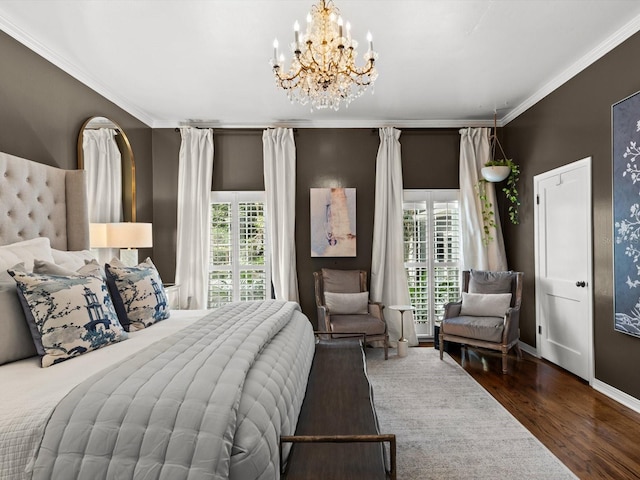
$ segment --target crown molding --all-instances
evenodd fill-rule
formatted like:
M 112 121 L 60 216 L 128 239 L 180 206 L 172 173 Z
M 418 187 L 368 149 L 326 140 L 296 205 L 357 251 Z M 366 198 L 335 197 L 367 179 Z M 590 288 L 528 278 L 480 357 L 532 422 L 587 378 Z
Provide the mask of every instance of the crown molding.
M 548 95 L 611 51 L 640 30 L 640 15 L 631 20 L 620 29 L 585 55 L 556 77 L 546 84 L 523 102 L 506 114 L 499 121 L 497 125 L 503 127 Z
M 230 121 L 190 121 L 178 120 L 154 122 L 152 128 L 174 128 L 184 126 L 190 126 L 204 128 L 235 129 L 261 129 L 278 127 L 291 128 L 319 129 L 324 128 L 353 129 L 391 127 L 398 128 L 453 128 L 476 127 L 493 127 L 493 119 L 480 120 L 476 119 L 446 120 L 391 120 L 361 119 L 339 120 L 301 120 L 279 120 L 251 123 L 241 123 Z
M 126 99 L 119 95 L 63 57 L 59 55 L 48 47 L 7 19 L 0 16 L 0 29 L 28 48 L 71 76 L 78 81 L 87 86 L 148 126 L 152 126 L 153 122 L 153 118 Z

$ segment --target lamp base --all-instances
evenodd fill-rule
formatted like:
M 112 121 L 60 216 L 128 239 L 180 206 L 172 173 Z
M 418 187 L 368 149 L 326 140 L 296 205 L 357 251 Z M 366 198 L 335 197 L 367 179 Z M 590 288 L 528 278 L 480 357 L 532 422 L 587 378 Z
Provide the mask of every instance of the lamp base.
M 135 267 L 138 263 L 138 250 L 131 248 L 129 249 L 120 249 L 120 261 L 128 267 Z
M 399 357 L 406 357 L 408 353 L 408 340 L 406 339 L 400 339 L 402 340 L 398 340 L 397 347 L 397 353 Z

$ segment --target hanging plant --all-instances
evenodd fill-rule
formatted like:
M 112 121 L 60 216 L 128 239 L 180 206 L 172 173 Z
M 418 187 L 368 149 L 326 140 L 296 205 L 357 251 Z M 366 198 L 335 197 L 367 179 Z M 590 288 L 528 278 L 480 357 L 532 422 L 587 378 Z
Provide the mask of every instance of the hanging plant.
M 505 195 L 510 204 L 508 210 L 510 222 L 515 225 L 519 224 L 518 208 L 520 204 L 517 187 L 517 182 L 519 181 L 520 171 L 520 167 L 510 159 L 500 159 L 496 160 L 491 160 L 485 163 L 485 167 L 496 166 L 502 166 L 509 167 L 510 171 L 506 181 L 506 185 L 502 187 L 502 191 Z
M 481 210 L 483 225 L 483 234 L 482 241 L 487 246 L 493 239 L 491 233 L 491 229 L 496 229 L 494 206 L 489 200 L 486 193 L 486 182 L 498 182 L 503 181 L 506 177 L 506 184 L 501 189 L 509 202 L 509 207 L 508 212 L 511 223 L 515 225 L 519 224 L 518 208 L 520 204 L 518 195 L 517 184 L 520 174 L 520 168 L 512 159 L 508 159 L 497 137 L 497 126 L 496 115 L 494 112 L 494 133 L 490 136 L 491 148 L 491 159 L 485 163 L 485 167 L 482 169 L 483 179 L 479 180 L 475 187 L 481 204 Z M 499 147 L 502 159 L 495 159 L 496 147 Z M 487 167 L 506 167 L 503 169 L 496 169 Z M 502 173 L 495 170 L 504 170 Z

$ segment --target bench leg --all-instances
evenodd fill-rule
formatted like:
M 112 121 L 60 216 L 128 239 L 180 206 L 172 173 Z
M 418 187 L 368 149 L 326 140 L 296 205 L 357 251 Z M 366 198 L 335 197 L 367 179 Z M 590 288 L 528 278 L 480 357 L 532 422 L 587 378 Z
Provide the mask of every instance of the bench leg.
M 388 334 L 385 334 L 384 343 L 384 357 L 386 361 L 388 358 L 389 339 Z

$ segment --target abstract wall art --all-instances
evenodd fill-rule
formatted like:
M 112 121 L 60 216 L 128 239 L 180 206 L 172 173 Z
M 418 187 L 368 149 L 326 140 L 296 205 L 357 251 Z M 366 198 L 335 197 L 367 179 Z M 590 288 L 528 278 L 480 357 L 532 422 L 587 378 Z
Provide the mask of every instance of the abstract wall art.
M 356 257 L 356 188 L 310 188 L 310 197 L 311 257 Z

